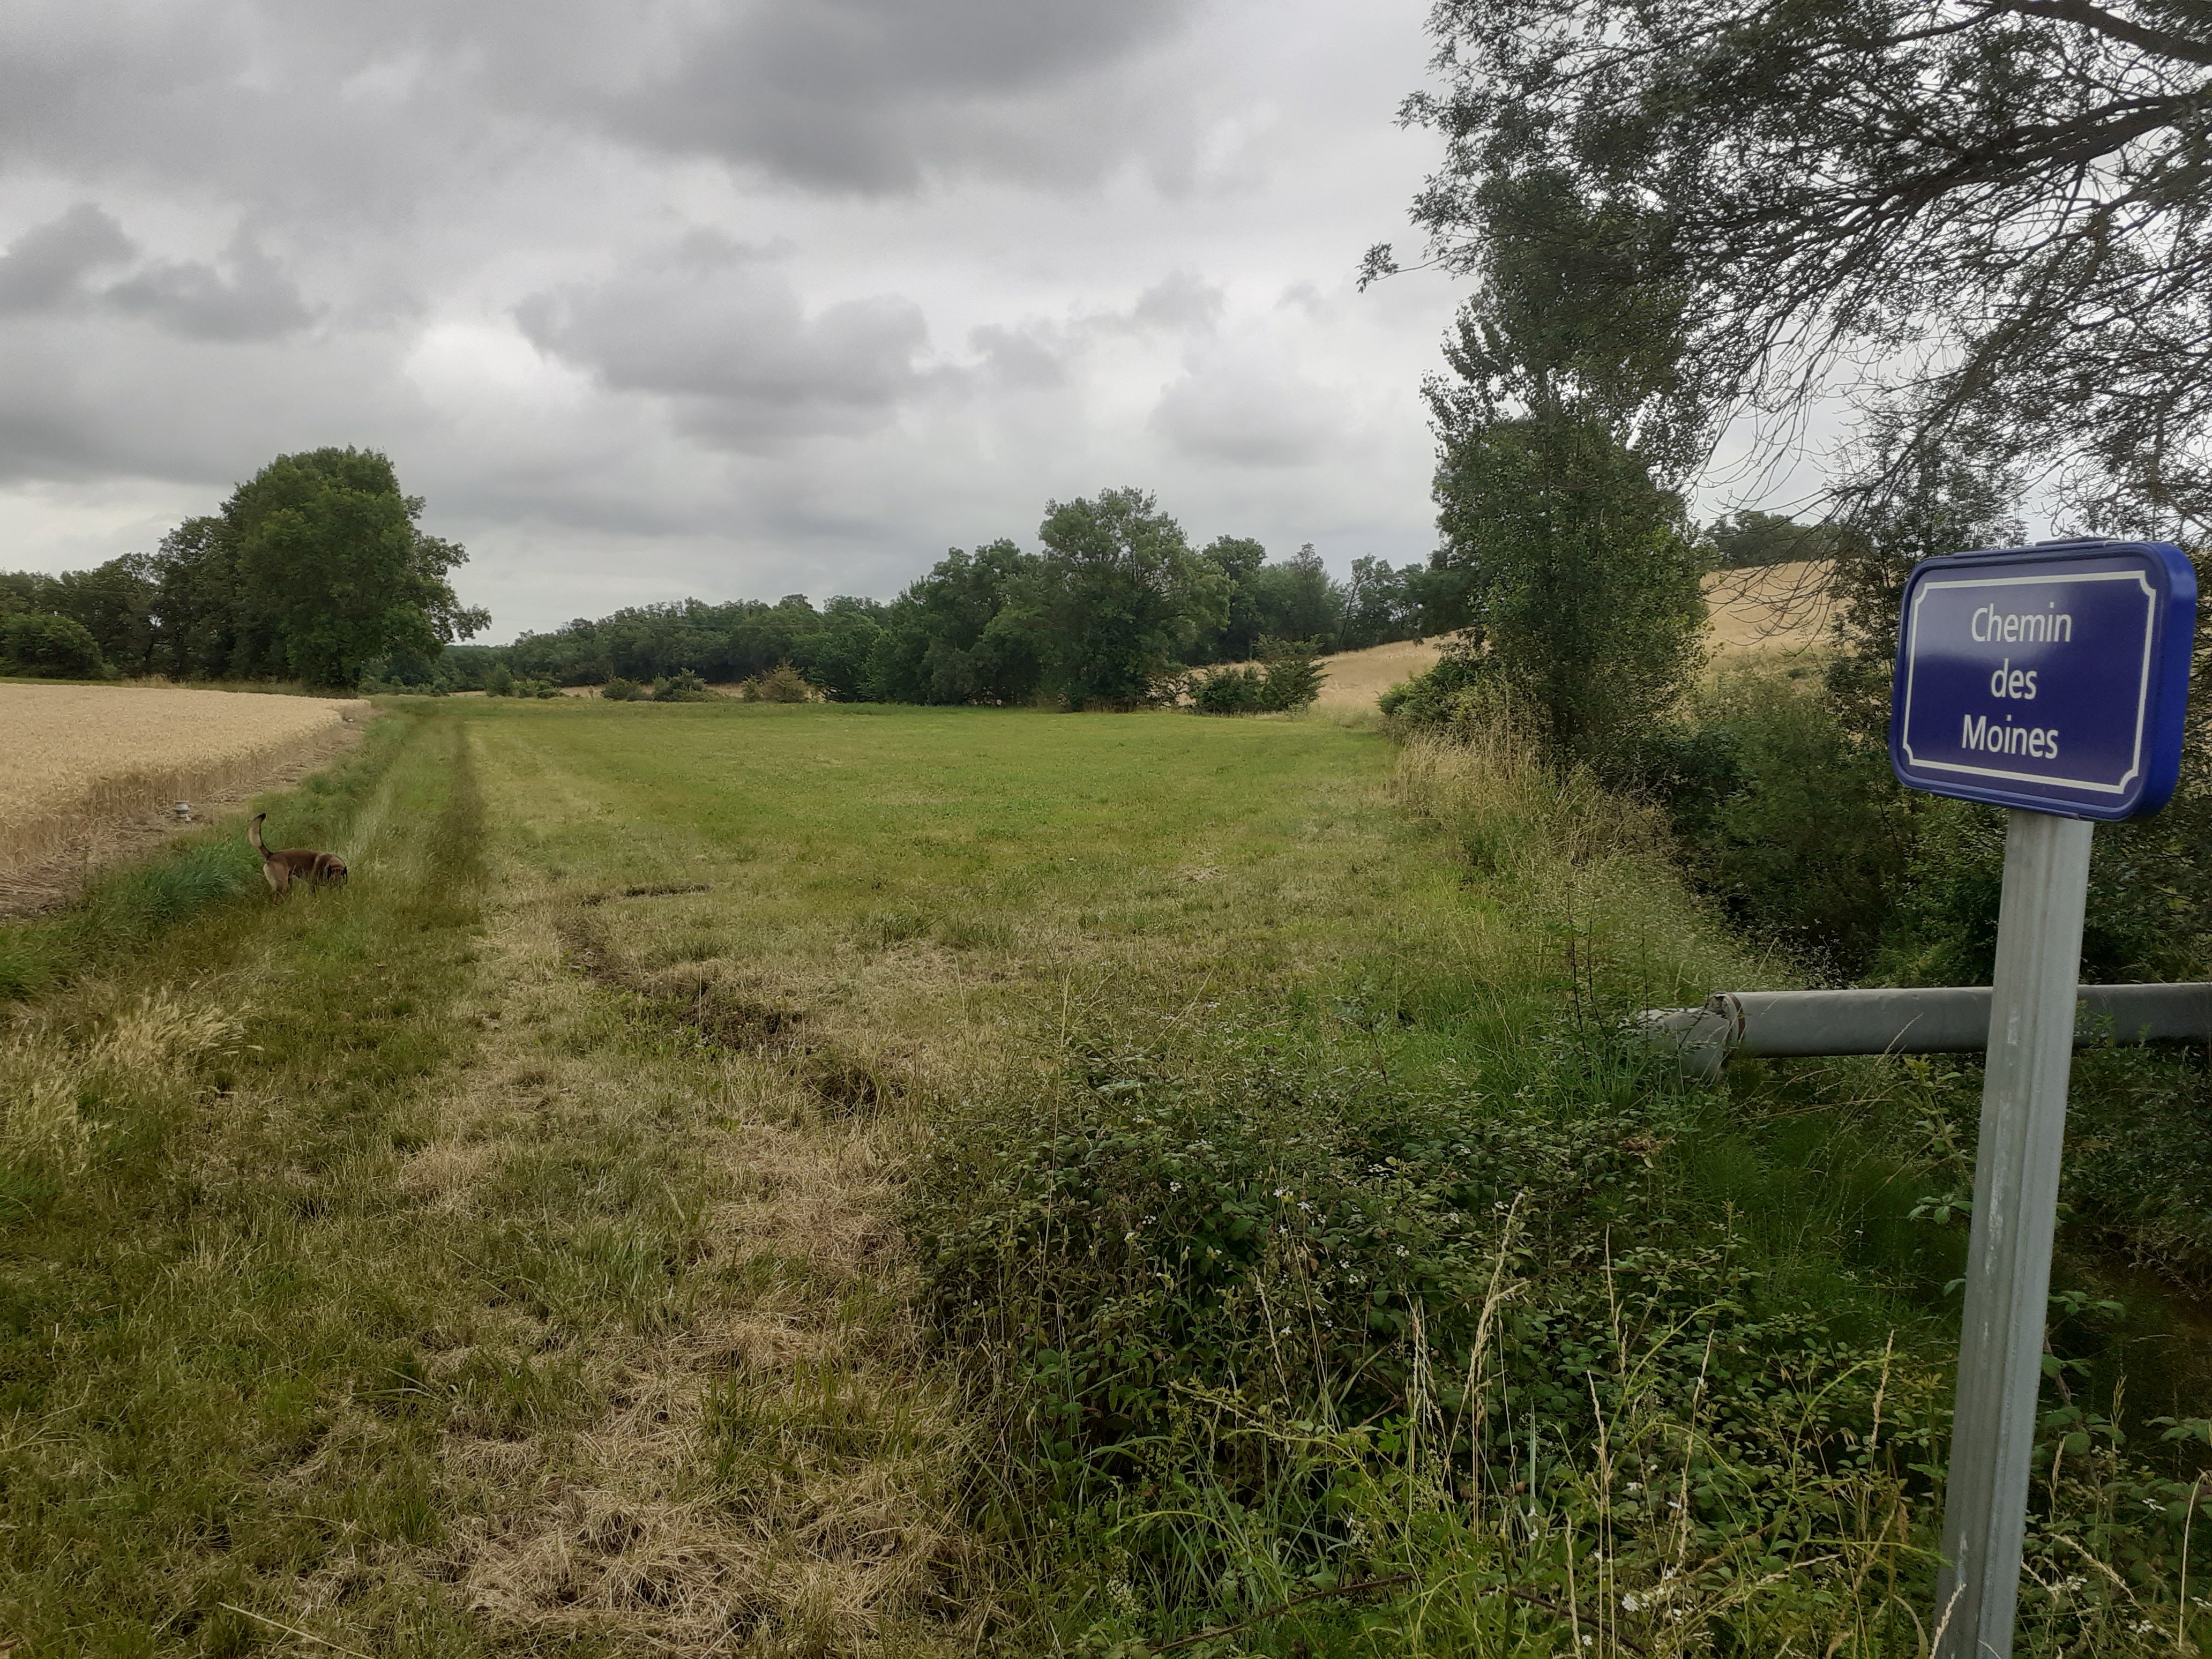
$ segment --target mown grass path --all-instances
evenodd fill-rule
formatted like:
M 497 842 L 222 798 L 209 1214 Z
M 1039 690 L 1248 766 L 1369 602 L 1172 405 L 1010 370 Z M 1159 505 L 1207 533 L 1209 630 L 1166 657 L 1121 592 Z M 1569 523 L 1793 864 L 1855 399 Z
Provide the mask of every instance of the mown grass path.
M 337 846 L 356 870 L 349 888 L 273 904 L 252 887 L 117 954 L 90 951 L 67 993 L 28 1006 L 11 1034 L 10 1087 L 65 1091 L 76 1127 L 15 1146 L 0 1234 L 0 1634 L 43 1653 L 212 1653 L 333 1645 L 380 1655 L 660 1644 L 915 1651 L 970 1640 L 989 1577 L 959 1531 L 963 1425 L 919 1361 L 890 1190 L 915 1103 L 1022 1069 L 1051 1070 L 1067 1032 L 1109 1009 L 1169 1020 L 1195 1001 L 1260 995 L 1309 1004 L 1334 985 L 1390 981 L 1463 1003 L 1441 1027 L 1513 1018 L 1495 988 L 1542 994 L 1499 962 L 1550 954 L 1513 919 L 1468 903 L 1457 873 L 1382 798 L 1388 753 L 1372 737 L 1316 723 L 1068 719 L 975 712 L 482 706 L 405 713 L 331 783 L 276 811 L 282 838 Z

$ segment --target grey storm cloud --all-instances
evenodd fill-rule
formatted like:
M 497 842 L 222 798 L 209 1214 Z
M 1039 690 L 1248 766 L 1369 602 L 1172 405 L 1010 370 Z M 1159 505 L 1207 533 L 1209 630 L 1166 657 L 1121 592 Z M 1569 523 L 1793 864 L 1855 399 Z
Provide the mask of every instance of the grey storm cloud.
M 988 324 L 969 331 L 969 345 L 979 359 L 980 380 L 988 386 L 1014 391 L 1051 391 L 1070 384 L 1077 359 L 1101 341 L 1146 334 L 1199 335 L 1213 331 L 1224 313 L 1227 299 L 1221 289 L 1188 271 L 1175 271 L 1141 293 L 1129 308 L 1088 311 L 1066 322 L 1030 319 L 1016 324 Z
M 276 338 L 305 325 L 312 315 L 297 287 L 269 256 L 242 234 L 234 238 L 226 257 L 228 274 L 204 262 L 153 262 L 115 282 L 94 282 L 95 273 L 140 264 L 143 251 L 112 216 L 94 204 L 79 204 L 58 218 L 22 233 L 0 253 L 0 315 L 108 310 L 143 318 L 166 331 L 190 338 L 238 341 Z
M 182 262 L 157 264 L 104 290 L 105 301 L 188 337 L 215 340 L 247 340 L 278 337 L 307 325 L 313 314 L 296 287 L 270 257 L 242 237 L 234 241 L 227 257 L 228 275 L 204 263 Z
M 1188 8 L 1156 0 L 813 0 L 804 5 L 755 0 L 729 9 L 681 44 L 672 65 L 611 105 L 617 127 L 647 141 L 747 163 L 807 185 L 877 192 L 913 188 L 932 165 L 983 163 L 1012 173 L 1096 170 L 1116 146 L 1099 101 L 1127 103 L 1126 90 L 1106 87 L 1109 71 L 1179 33 Z
M 1152 428 L 1185 452 L 1242 467 L 1283 467 L 1309 465 L 1324 457 L 1340 434 L 1341 412 L 1335 395 L 1291 372 L 1262 349 L 1249 345 L 1196 355 L 1184 374 L 1164 389 L 1150 418 Z
M 131 260 L 138 250 L 112 216 L 88 202 L 75 206 L 58 218 L 22 233 L 0 255 L 0 313 L 48 312 L 88 298 L 87 281 L 94 270 Z
M 1184 34 L 1193 8 L 1170 0 L 745 0 L 710 7 L 661 0 L 618 7 L 582 0 L 398 0 L 372 8 L 297 8 L 270 0 L 181 0 L 175 5 L 107 9 L 24 0 L 0 15 L 0 144 L 50 167 L 94 162 L 180 178 L 217 169 L 261 203 L 349 202 L 354 211 L 401 211 L 412 191 L 436 188 L 462 150 L 477 164 L 524 165 L 550 132 L 579 140 L 606 133 L 652 149 L 709 155 L 809 187 L 879 193 L 913 188 L 931 167 L 967 167 L 1024 178 L 1097 173 L 1136 146 L 1188 148 L 1164 76 L 1126 76 L 1130 61 Z
M 666 255 L 594 284 L 569 286 L 533 297 L 517 307 L 516 322 L 538 347 L 589 372 L 609 388 L 668 398 L 682 428 L 715 444 L 763 453 L 800 437 L 860 432 L 884 423 L 922 381 L 915 360 L 928 346 L 921 310 L 910 301 L 891 295 L 841 301 L 810 313 L 773 256 L 702 234 Z

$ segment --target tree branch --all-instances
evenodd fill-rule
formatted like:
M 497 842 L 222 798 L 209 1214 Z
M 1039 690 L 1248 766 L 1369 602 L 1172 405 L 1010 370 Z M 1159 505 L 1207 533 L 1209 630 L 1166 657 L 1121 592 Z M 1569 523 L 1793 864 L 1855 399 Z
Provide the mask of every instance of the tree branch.
M 2212 67 L 2212 45 L 2124 18 L 2084 0 L 1997 0 L 1997 9 L 2022 15 L 2057 20 L 2080 25 L 2109 39 L 2121 40 L 2167 58 Z

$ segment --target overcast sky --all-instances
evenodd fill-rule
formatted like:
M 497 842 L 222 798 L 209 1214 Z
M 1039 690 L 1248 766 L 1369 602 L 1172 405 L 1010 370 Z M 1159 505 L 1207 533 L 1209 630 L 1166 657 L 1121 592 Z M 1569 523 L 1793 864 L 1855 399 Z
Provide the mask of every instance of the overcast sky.
M 892 593 L 951 545 L 1034 533 L 1046 501 L 1128 483 L 1152 489 L 1193 536 L 1256 535 L 1279 557 L 1310 540 L 1338 569 L 1364 552 L 1417 560 L 1431 546 L 1431 440 L 1418 394 L 1454 304 L 1445 279 L 1419 274 L 1356 292 L 1356 264 L 1371 241 L 1405 239 L 1406 211 L 1437 141 L 1395 128 L 1395 105 L 1425 78 L 1425 0 L 399 0 L 355 7 L 236 0 L 11 0 L 0 28 L 0 568 L 70 568 L 144 548 L 283 451 L 348 442 L 388 452 L 434 530 L 470 547 L 460 591 L 494 611 L 493 639 L 650 599 Z

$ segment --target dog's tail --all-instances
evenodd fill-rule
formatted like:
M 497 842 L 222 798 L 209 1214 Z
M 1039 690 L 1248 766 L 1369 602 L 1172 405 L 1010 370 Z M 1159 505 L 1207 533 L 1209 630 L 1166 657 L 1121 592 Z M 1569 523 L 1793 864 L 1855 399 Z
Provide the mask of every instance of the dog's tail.
M 250 843 L 266 862 L 270 855 L 263 841 L 260 826 L 266 816 L 265 812 L 255 815 L 249 825 L 248 836 Z

